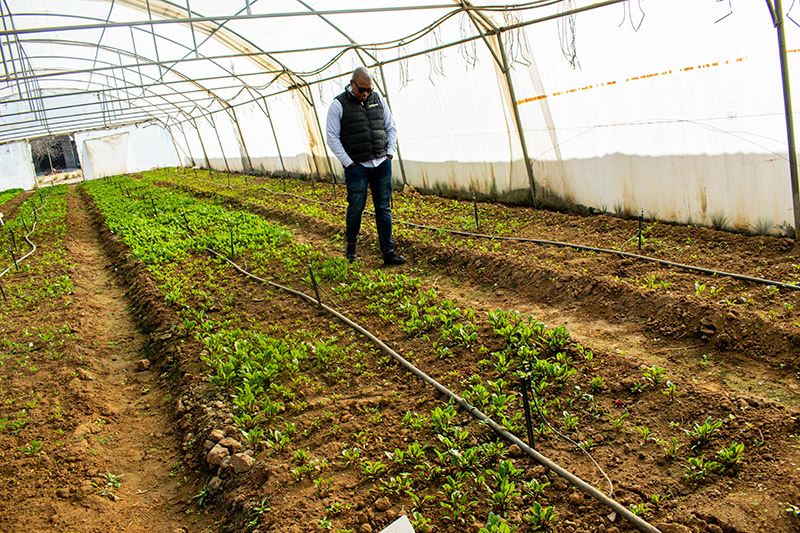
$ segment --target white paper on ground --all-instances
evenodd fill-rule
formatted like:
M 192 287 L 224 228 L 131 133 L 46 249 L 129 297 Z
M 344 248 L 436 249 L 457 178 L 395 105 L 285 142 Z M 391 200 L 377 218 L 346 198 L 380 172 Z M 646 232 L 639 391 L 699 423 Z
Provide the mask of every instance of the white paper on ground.
M 403 515 L 390 525 L 386 528 L 379 533 L 415 533 L 413 528 L 409 520 L 406 515 Z

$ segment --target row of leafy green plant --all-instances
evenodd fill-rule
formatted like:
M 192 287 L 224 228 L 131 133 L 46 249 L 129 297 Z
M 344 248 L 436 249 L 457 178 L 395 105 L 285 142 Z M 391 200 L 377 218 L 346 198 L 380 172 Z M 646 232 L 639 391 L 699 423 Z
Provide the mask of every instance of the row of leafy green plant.
M 227 251 L 233 231 L 234 257 L 248 262 L 249 269 L 278 279 L 299 281 L 309 260 L 321 281 L 335 298 L 345 302 L 362 299 L 366 310 L 431 348 L 416 357 L 452 361 L 452 370 L 444 378 L 468 400 L 519 434 L 524 432 L 516 385 L 521 374 L 529 375 L 543 414 L 551 423 L 537 423 L 537 441 L 547 446 L 554 426 L 579 440 L 585 450 L 601 446 L 592 438 L 623 435 L 622 443 L 638 434 L 644 446 L 662 444 L 666 457 L 676 460 L 681 450 L 692 450 L 686 467 L 689 484 L 710 479 L 712 474 L 729 470 L 741 461 L 743 447 L 735 441 L 716 455 L 720 469 L 711 464 L 702 475 L 694 475 L 697 461 L 706 461 L 691 435 L 678 424 L 671 428 L 677 436 L 660 438 L 646 426 L 628 427 L 629 410 L 615 417 L 613 409 L 623 407 L 607 398 L 602 366 L 590 349 L 572 341 L 569 331 L 562 326 L 553 328 L 512 311 L 495 310 L 482 317 L 473 309 L 462 309 L 408 275 L 364 272 L 340 259 L 330 259 L 304 245 L 295 245 L 283 230 L 265 229 L 266 222 L 247 213 L 226 210 L 207 201 L 149 186 L 160 176 L 150 176 L 143 180 L 117 179 L 88 186 L 113 231 L 119 231 L 135 255 L 152 267 L 168 302 L 177 306 L 184 321 L 183 328 L 206 346 L 205 359 L 212 381 L 224 391 L 235 391 L 236 420 L 254 442 L 275 453 L 286 453 L 298 431 L 285 413 L 301 414 L 309 407 L 297 390 L 298 384 L 315 383 L 314 387 L 334 386 L 369 372 L 363 351 L 352 354 L 339 341 L 310 334 L 276 336 L 249 323 L 245 328 L 235 317 L 233 296 L 225 293 L 224 273 L 214 261 L 194 259 L 194 266 L 181 262 L 208 246 Z M 361 468 L 366 480 L 374 483 L 377 491 L 387 477 L 412 504 L 417 526 L 424 527 L 427 512 L 457 523 L 468 523 L 479 504 L 501 517 L 521 501 L 518 480 L 486 476 L 486 470 L 502 458 L 487 448 L 495 441 L 476 443 L 465 424 L 454 423 L 454 410 L 438 408 L 423 416 L 409 411 L 406 420 L 412 430 L 433 432 L 443 447 L 426 447 L 424 475 L 414 482 L 414 470 L 392 470 L 375 451 L 369 431 L 353 436 L 360 443 L 343 451 L 346 467 Z M 634 399 L 649 394 L 670 405 L 682 393 L 662 368 L 648 366 L 627 393 Z M 326 485 L 315 472 L 326 471 L 317 463 L 299 459 L 293 476 Z M 544 512 L 550 522 L 555 509 L 534 497 L 523 514 L 530 518 Z M 422 501 L 412 488 L 432 483 L 442 488 Z M 457 479 L 458 472 L 465 472 L 464 457 L 476 465 L 476 470 Z M 708 424 L 733 425 L 733 421 L 711 420 Z M 222 309 L 225 320 L 208 316 Z M 243 226 L 252 239 L 239 239 Z M 471 371 L 457 371 L 456 360 Z M 487 486 L 509 497 L 487 492 Z M 642 504 L 642 513 L 654 510 Z M 320 383 L 309 375 L 323 376 Z
M 346 384 L 356 375 L 367 372 L 362 353 L 340 346 L 334 338 L 310 341 L 316 335 L 285 335 L 278 339 L 250 323 L 246 328 L 238 327 L 232 318 L 215 319 L 208 314 L 222 305 L 223 317 L 231 317 L 234 303 L 224 292 L 224 283 L 213 281 L 219 272 L 205 260 L 197 261 L 197 268 L 190 267 L 189 253 L 201 251 L 204 244 L 219 245 L 213 230 L 214 222 L 227 219 L 220 207 L 171 192 L 164 194 L 139 186 L 132 180 L 116 179 L 87 185 L 111 230 L 120 233 L 135 257 L 142 259 L 155 271 L 166 300 L 180 308 L 179 313 L 183 318 L 182 331 L 195 336 L 205 347 L 203 359 L 209 370 L 210 380 L 223 391 L 235 391 L 232 398 L 236 411 L 235 422 L 246 431 L 251 442 L 265 442 L 269 448 L 283 449 L 297 431 L 289 421 L 275 427 L 275 422 L 284 418 L 281 413 L 300 413 L 308 407 L 296 388 L 311 383 L 310 371 L 325 377 L 323 382 Z M 252 249 L 235 240 L 234 246 L 241 248 L 253 268 L 257 269 L 262 256 L 272 259 L 283 248 L 297 255 L 307 254 L 307 247 L 294 247 L 289 241 L 259 241 Z M 455 410 L 451 406 L 445 411 L 436 408 L 430 415 L 443 436 L 448 432 Z M 359 464 L 365 475 L 379 481 L 384 470 L 380 459 L 365 459 Z M 451 518 L 462 523 L 467 511 L 452 500 L 464 490 L 454 488 L 444 495 L 453 506 Z M 494 462 L 494 455 L 478 454 L 479 448 L 470 447 L 471 463 Z M 199 224 L 202 218 L 204 235 L 187 233 L 181 226 Z M 441 466 L 425 470 L 430 474 L 447 479 Z M 182 273 L 183 284 L 169 282 L 170 277 L 174 279 L 178 264 Z M 206 281 L 201 288 L 190 283 L 201 279 L 201 271 L 206 273 Z M 516 495 L 506 481 L 503 486 L 510 496 Z M 466 434 L 461 430 L 456 438 L 462 445 Z M 254 230 L 266 223 L 254 221 Z M 304 475 L 301 470 L 293 474 L 300 479 Z M 202 244 L 190 243 L 196 237 Z M 291 267 L 295 262 L 291 261 L 282 265 Z M 424 518 L 419 514 L 418 521 L 424 524 Z M 426 454 L 435 457 L 433 449 Z M 470 503 L 469 514 L 475 513 Z
M 269 180 L 266 187 L 270 192 L 265 192 L 262 184 L 251 177 L 193 170 L 179 169 L 156 170 L 163 179 L 205 191 L 230 197 L 243 197 L 254 203 L 288 210 L 337 224 L 341 219 L 341 209 L 313 203 L 286 196 L 272 195 L 283 191 L 283 182 L 287 193 L 307 197 L 310 192 L 308 179 Z M 522 219 L 505 209 L 482 205 L 478 210 L 488 209 L 487 216 L 479 215 L 476 223 L 473 205 L 468 202 L 463 202 L 411 195 L 395 195 L 394 216 L 396 220 L 404 220 L 424 224 L 432 218 L 441 221 L 442 230 L 476 231 L 502 236 L 518 236 L 531 232 L 537 236 L 536 227 L 542 222 L 533 210 Z M 703 280 L 695 281 L 678 278 L 672 282 L 655 273 L 643 278 L 636 276 L 628 278 L 612 277 L 639 288 L 669 292 L 684 291 L 705 298 L 718 298 L 723 286 L 716 287 Z M 437 240 L 442 243 L 482 251 L 498 251 L 500 242 L 460 238 L 442 231 L 436 236 L 398 223 L 395 229 L 395 236 L 412 236 L 423 241 Z M 720 302 L 727 305 L 755 303 L 745 283 L 726 287 L 724 297 Z M 642 227 L 642 246 L 649 252 L 667 250 L 672 245 L 653 236 L 658 222 L 652 222 Z M 317 200 L 325 202 L 343 203 L 342 186 L 338 186 L 339 195 L 331 194 L 331 184 L 318 184 L 315 190 Z M 559 256 L 563 256 L 564 250 L 547 250 L 540 258 L 528 253 L 528 260 L 543 261 L 556 271 L 560 268 Z M 766 319 L 781 317 L 788 319 L 793 318 L 793 301 L 781 301 L 778 310 L 768 310 L 760 314 Z M 632 229 L 632 236 L 622 243 L 610 242 L 605 244 L 594 242 L 586 243 L 609 248 L 637 251 L 638 233 Z M 763 295 L 764 305 L 773 305 L 776 287 L 755 291 Z M 800 283 L 800 267 L 793 265 L 793 269 L 788 271 L 786 283 L 793 284 Z M 680 250 L 686 244 L 688 249 L 694 250 L 694 243 L 690 237 L 687 243 L 675 243 L 674 249 Z M 691 257 L 696 261 L 700 259 L 700 252 L 696 250 Z M 580 256 L 592 256 L 595 252 L 580 252 Z M 507 252 L 515 256 L 517 250 L 513 248 Z M 566 240 L 575 236 L 563 235 Z M 679 286 L 675 282 L 679 280 L 684 282 Z M 732 291 L 743 295 L 731 295 Z
M 7 433 L 19 444 L 14 448 L 30 458 L 36 459 L 65 444 L 62 411 L 58 397 L 45 398 L 45 391 L 36 385 L 37 381 L 53 379 L 43 368 L 69 357 L 64 345 L 73 335 L 70 325 L 63 320 L 63 311 L 71 305 L 73 284 L 70 275 L 71 267 L 63 241 L 67 231 L 66 218 L 66 186 L 36 190 L 18 210 L 15 217 L 5 220 L 5 225 L 0 230 L 0 243 L 12 247 L 10 229 L 18 230 L 17 236 L 30 232 L 30 226 L 36 219 L 36 227 L 29 237 L 37 246 L 37 251 L 10 271 L 0 280 L 6 298 L 0 300 L 0 396 L 0 433 Z M 30 470 L 52 473 L 53 461 L 42 463 Z M 23 247 L 18 250 L 24 253 L 30 250 L 26 242 Z M 22 382 L 30 384 L 29 388 L 19 386 Z M 33 205 L 37 206 L 36 215 L 32 214 Z M 10 258 L 2 260 L 13 265 Z M 27 218 L 23 228 L 22 217 Z

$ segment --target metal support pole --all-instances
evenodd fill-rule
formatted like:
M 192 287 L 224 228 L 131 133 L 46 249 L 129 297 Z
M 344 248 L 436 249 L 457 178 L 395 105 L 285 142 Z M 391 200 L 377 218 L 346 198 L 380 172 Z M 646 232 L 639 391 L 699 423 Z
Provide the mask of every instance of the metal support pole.
M 197 42 L 194 28 L 192 20 L 192 12 L 190 6 L 190 0 L 186 0 L 187 7 L 186 8 L 187 12 L 187 16 L 190 21 L 189 23 L 191 35 L 192 35 L 193 47 L 195 53 L 195 57 L 199 59 L 199 55 Z
M 783 87 L 785 112 L 787 131 L 790 173 L 794 218 L 795 242 L 800 242 L 800 188 L 798 184 L 798 172 L 793 120 L 793 115 L 790 83 L 784 25 L 784 15 L 782 9 L 782 0 L 775 0 L 774 10 L 767 0 L 772 12 L 773 19 L 778 35 L 781 71 Z
M 187 150 L 187 154 L 190 160 L 192 166 L 196 165 L 195 164 L 195 161 L 191 151 L 191 146 L 189 142 L 184 129 L 181 123 L 177 123 L 177 125 L 183 136 L 186 143 Z
M 503 63 L 503 69 L 505 76 L 516 123 L 518 134 L 522 149 L 526 170 L 528 175 L 531 192 L 531 197 L 532 205 L 536 206 L 536 195 L 533 169 L 528 155 L 528 151 L 519 110 L 517 105 L 515 92 L 507 57 L 504 48 L 502 40 L 502 36 L 499 32 L 496 36 L 498 45 Z
M 313 96 L 313 92 L 310 85 L 306 85 L 309 95 L 309 101 L 314 114 L 320 136 L 320 143 L 323 147 L 328 167 L 332 182 L 335 187 L 335 177 L 333 171 L 324 132 L 323 132 L 317 111 Z
M 156 36 L 154 28 L 150 4 L 149 0 L 146 0 L 146 4 L 148 19 L 150 22 L 150 32 L 152 36 L 153 40 L 154 52 L 158 63 L 159 73 L 159 80 L 163 80 L 163 72 L 159 55 Z
M 407 178 L 404 166 L 404 162 L 401 155 L 399 141 L 396 141 L 396 156 L 400 167 L 402 180 L 404 185 L 408 184 Z M 381 77 L 381 81 L 383 86 L 383 93 L 387 103 L 387 104 L 391 110 L 391 104 L 382 62 L 379 66 L 379 69 Z
M 234 107 L 228 105 L 226 109 L 228 110 L 231 119 L 235 127 L 234 132 L 240 147 L 242 165 L 246 173 L 247 172 L 252 172 L 252 162 L 247 149 Z
M 222 145 L 221 139 L 219 135 L 215 119 L 214 118 L 214 114 L 210 113 L 211 120 L 213 129 L 218 140 L 225 166 L 228 172 L 231 171 L 227 161 L 227 158 L 224 152 L 223 143 Z
M 269 121 L 278 153 L 281 166 L 282 170 L 282 180 L 284 183 L 284 193 L 285 191 L 285 182 L 286 170 L 284 162 L 280 148 L 278 139 L 272 118 L 267 103 L 265 96 L 262 100 L 264 104 L 264 111 Z
M 206 168 L 211 168 L 211 166 L 207 151 L 204 144 L 199 128 L 195 119 L 192 117 L 192 122 L 197 133 L 201 146 L 206 164 Z

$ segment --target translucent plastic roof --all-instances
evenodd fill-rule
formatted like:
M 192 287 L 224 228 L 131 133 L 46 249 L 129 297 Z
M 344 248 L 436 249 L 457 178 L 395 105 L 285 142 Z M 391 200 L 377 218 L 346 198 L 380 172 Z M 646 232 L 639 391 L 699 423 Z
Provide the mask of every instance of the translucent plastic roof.
M 0 43 L 4 73 L 0 81 L 0 102 L 6 104 L 0 142 L 64 132 L 155 120 L 166 123 L 187 121 L 226 107 L 236 100 L 239 104 L 293 88 L 346 75 L 354 66 L 386 64 L 434 50 L 474 42 L 502 29 L 557 15 L 567 10 L 591 9 L 623 1 L 613 0 L 599 3 L 543 0 L 513 4 L 485 1 L 476 6 L 466 1 L 385 0 L 369 4 L 340 0 L 61 0 L 2 0 L 0 7 L 3 22 Z

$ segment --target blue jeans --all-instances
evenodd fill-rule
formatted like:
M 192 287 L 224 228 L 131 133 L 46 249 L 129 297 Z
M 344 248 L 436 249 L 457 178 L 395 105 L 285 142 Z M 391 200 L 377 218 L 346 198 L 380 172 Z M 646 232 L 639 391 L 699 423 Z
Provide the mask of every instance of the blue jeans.
M 347 191 L 346 240 L 348 244 L 356 245 L 361 225 L 362 215 L 366 205 L 367 191 L 368 185 L 371 192 L 376 218 L 376 226 L 382 255 L 394 251 L 394 245 L 392 239 L 392 223 L 390 202 L 392 191 L 392 172 L 391 161 L 387 159 L 377 167 L 366 167 L 357 163 L 345 169 L 345 179 Z

